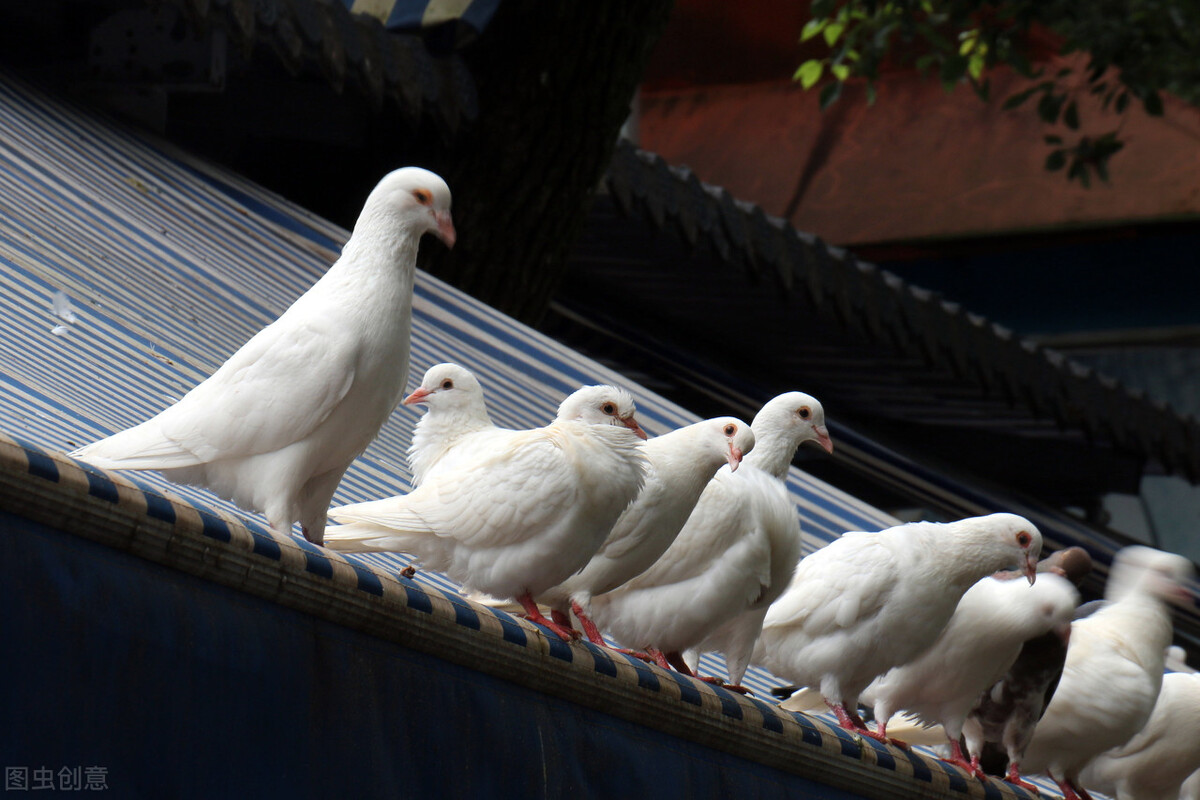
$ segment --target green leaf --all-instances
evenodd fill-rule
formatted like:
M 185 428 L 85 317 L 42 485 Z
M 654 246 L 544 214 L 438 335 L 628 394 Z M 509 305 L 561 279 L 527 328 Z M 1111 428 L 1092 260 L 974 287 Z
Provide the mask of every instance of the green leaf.
M 1066 154 L 1064 149 L 1056 149 L 1047 156 L 1044 167 L 1048 171 L 1055 171 L 1062 168 L 1066 162 Z
M 1152 116 L 1162 116 L 1164 112 L 1163 103 L 1161 97 L 1157 91 L 1152 91 L 1143 98 L 1143 103 L 1146 113 Z
M 828 46 L 832 47 L 841 35 L 845 28 L 844 23 L 830 23 L 825 28 L 823 32 L 824 38 Z
M 985 64 L 985 59 L 982 54 L 977 53 L 971 57 L 968 63 L 968 73 L 975 81 L 979 81 L 982 76 Z
M 803 42 L 810 40 L 822 32 L 822 29 L 828 25 L 828 20 L 822 19 L 810 19 L 804 26 L 801 33 L 800 41 Z
M 843 64 L 835 64 L 830 66 L 830 71 L 838 81 L 844 81 L 850 76 L 850 66 Z
M 837 100 L 841 93 L 842 85 L 840 82 L 831 82 L 822 89 L 819 96 L 820 104 L 820 108 L 823 110 Z
M 824 60 L 811 59 L 802 63 L 793 76 L 793 80 L 800 80 L 802 87 L 806 90 L 812 88 L 820 79 L 823 73 L 824 67 Z
M 1067 106 L 1063 116 L 1063 122 L 1071 129 L 1076 131 L 1079 127 L 1079 117 L 1076 103 L 1072 101 Z

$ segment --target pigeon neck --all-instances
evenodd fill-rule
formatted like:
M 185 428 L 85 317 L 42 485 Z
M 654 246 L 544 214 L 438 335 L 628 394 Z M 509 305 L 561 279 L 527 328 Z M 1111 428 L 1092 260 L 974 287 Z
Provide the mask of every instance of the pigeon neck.
M 413 230 L 411 225 L 398 222 L 394 217 L 364 210 L 344 247 L 337 266 L 343 266 L 346 271 L 378 269 L 380 264 L 407 266 L 415 265 L 421 233 Z
M 756 432 L 756 442 L 753 450 L 743 458 L 743 463 L 751 465 L 779 479 L 784 479 L 796 450 L 796 445 L 782 437 L 768 433 L 764 433 L 759 437 Z

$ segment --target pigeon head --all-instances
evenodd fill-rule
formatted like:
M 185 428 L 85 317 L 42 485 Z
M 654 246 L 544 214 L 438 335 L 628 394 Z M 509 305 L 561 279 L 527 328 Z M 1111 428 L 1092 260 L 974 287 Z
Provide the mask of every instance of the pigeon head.
M 753 449 L 756 440 L 750 425 L 734 417 L 719 417 L 705 421 L 706 441 L 728 461 L 731 471 L 735 471 L 745 455 Z
M 1064 642 L 1068 639 L 1072 617 L 1080 599 L 1078 592 L 1070 580 L 1052 572 L 1043 576 L 1029 591 L 1034 593 L 1034 606 L 1028 639 L 1052 631 Z
M 442 178 L 430 171 L 416 167 L 406 167 L 389 172 L 369 194 L 355 229 L 365 224 L 380 224 L 412 231 L 418 236 L 428 233 L 435 235 L 451 248 L 455 245 L 456 233 L 450 212 L 451 196 L 449 188 Z
M 1130 546 L 1119 551 L 1114 559 L 1105 594 L 1107 600 L 1117 600 L 1134 593 L 1148 595 L 1164 602 L 1189 603 L 1193 599 L 1184 585 L 1194 572 L 1190 560 L 1182 556 L 1142 546 Z
M 473 374 L 461 366 L 451 363 L 444 363 L 433 366 L 427 370 L 419 387 L 401 401 L 406 405 L 425 403 L 432 409 L 454 409 L 471 408 L 482 404 L 482 388 Z
M 994 551 L 1009 562 L 1001 568 L 1016 568 L 1027 577 L 1030 584 L 1035 582 L 1038 560 L 1042 547 L 1042 536 L 1036 527 L 1028 520 L 1021 516 L 1009 513 L 996 513 L 980 517 L 969 518 L 956 524 L 981 530 L 982 541 L 988 545 L 987 551 Z
M 636 407 L 632 396 L 624 390 L 613 386 L 600 385 L 583 387 L 566 398 L 559 407 L 557 417 L 559 421 L 576 420 L 586 424 L 623 426 L 628 428 L 640 438 L 647 439 L 646 435 L 635 418 Z
M 1051 572 L 1063 576 L 1078 587 L 1092 570 L 1092 559 L 1085 549 L 1074 546 L 1054 552 L 1038 563 L 1038 573 Z
M 832 453 L 833 445 L 826 426 L 823 408 L 820 402 L 810 395 L 800 392 L 789 392 L 775 397 L 763 406 L 755 417 L 752 424 L 758 438 L 773 434 L 782 439 L 790 449 L 789 460 L 796 447 L 806 442 L 815 442 L 828 453 Z

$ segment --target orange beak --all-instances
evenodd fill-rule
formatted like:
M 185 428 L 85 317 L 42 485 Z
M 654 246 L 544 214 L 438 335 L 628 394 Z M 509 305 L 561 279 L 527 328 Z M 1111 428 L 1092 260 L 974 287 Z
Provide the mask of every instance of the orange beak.
M 402 404 L 409 405 L 421 403 L 425 401 L 431 392 L 423 388 L 419 388 L 403 399 Z
M 621 420 L 623 424 L 635 433 L 640 438 L 644 440 L 648 438 L 645 432 L 641 428 L 637 421 L 634 417 L 630 416 Z

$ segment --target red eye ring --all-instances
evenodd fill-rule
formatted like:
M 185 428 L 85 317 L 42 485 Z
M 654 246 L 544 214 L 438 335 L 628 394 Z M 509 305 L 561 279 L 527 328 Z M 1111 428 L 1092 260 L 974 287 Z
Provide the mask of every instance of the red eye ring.
M 433 200 L 432 193 L 428 190 L 423 188 L 419 188 L 412 191 L 412 194 L 415 200 L 422 206 L 428 206 L 432 204 Z
M 1028 547 L 1032 541 L 1032 536 L 1028 532 L 1022 531 L 1017 534 L 1017 542 L 1022 547 Z
M 737 430 L 736 425 L 732 424 L 727 424 L 724 429 L 724 435 L 728 436 L 732 436 L 736 434 Z

